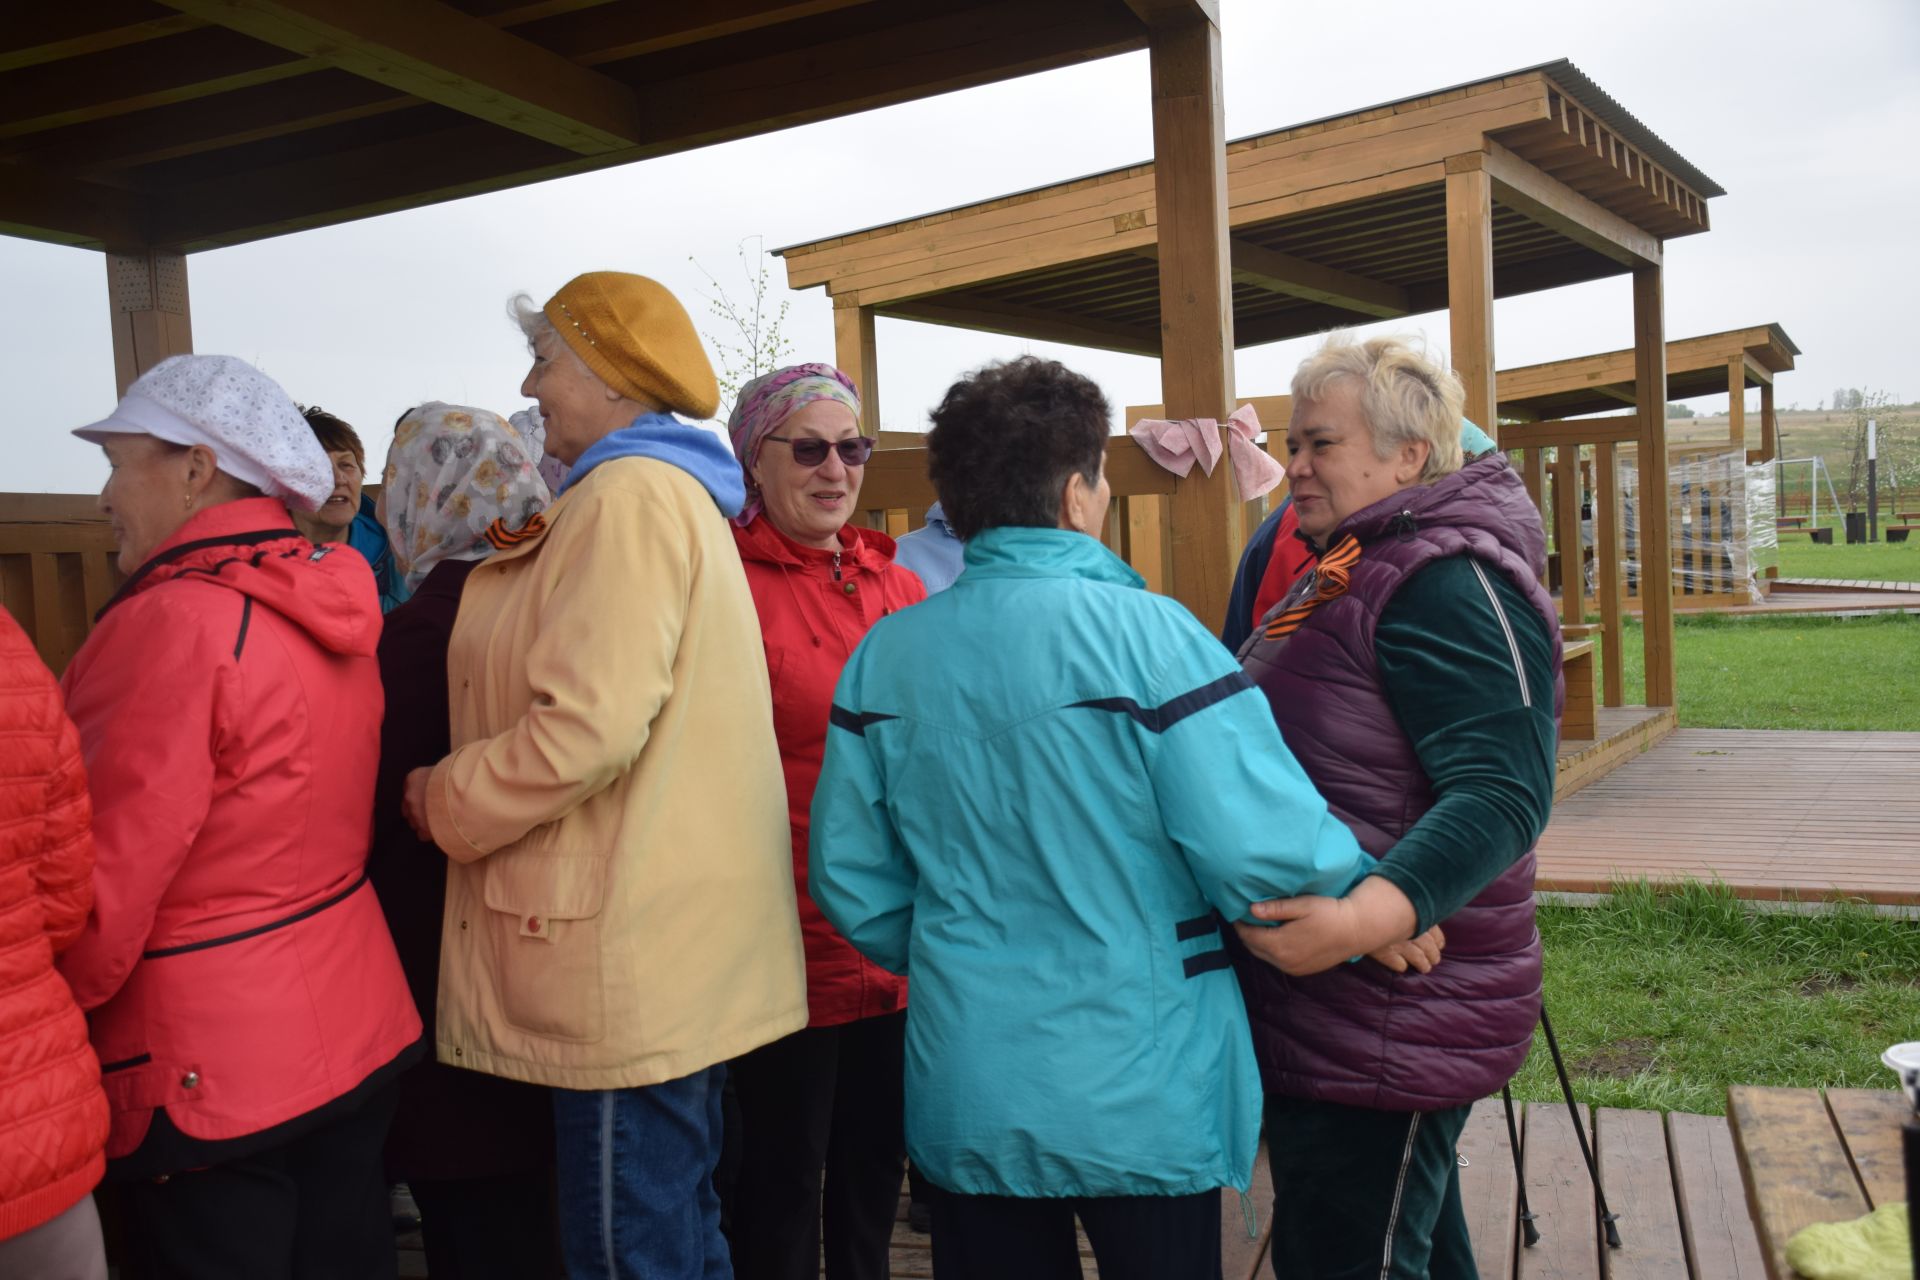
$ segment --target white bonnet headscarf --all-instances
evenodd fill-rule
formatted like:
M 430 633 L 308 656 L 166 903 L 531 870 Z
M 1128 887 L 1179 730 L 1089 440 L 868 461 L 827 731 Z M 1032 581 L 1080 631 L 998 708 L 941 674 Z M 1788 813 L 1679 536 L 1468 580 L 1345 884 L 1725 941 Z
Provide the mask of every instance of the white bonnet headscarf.
M 392 550 L 409 592 L 416 590 L 433 566 L 443 560 L 478 560 L 493 550 L 483 535 L 496 518 L 503 518 L 509 528 L 519 528 L 551 502 L 550 491 L 535 466 L 539 455 L 530 443 L 504 419 L 484 409 L 429 402 L 410 410 L 397 422 L 383 477 L 382 510 Z
M 558 493 L 564 485 L 571 468 L 545 451 L 545 429 L 543 417 L 537 407 L 528 407 L 509 416 L 509 423 L 529 441 L 541 475 L 552 493 Z
M 183 446 L 204 445 L 214 453 L 220 470 L 301 511 L 316 511 L 334 490 L 333 465 L 302 414 L 278 383 L 246 362 L 232 356 L 185 354 L 165 359 L 134 381 L 111 416 L 72 432 L 96 445 L 115 435 L 145 434 Z

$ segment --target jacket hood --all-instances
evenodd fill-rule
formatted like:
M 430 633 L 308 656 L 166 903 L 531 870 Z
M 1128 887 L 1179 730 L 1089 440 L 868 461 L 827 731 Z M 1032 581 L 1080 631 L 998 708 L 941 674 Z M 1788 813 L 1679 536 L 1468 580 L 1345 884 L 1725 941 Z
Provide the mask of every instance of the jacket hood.
M 343 655 L 372 656 L 382 628 L 379 598 L 368 562 L 344 543 L 314 546 L 294 527 L 286 506 L 276 498 L 256 498 L 220 503 L 192 516 L 127 580 L 100 611 L 97 620 L 128 599 L 175 579 L 190 578 L 232 590 L 273 610 L 309 634 L 323 648 Z
M 836 552 L 801 545 L 785 535 L 761 512 L 744 525 L 735 525 L 735 538 L 743 559 L 801 569 L 827 568 Z M 850 565 L 868 571 L 880 571 L 895 560 L 896 542 L 889 534 L 849 523 L 839 531 L 842 570 Z
M 645 413 L 628 426 L 612 431 L 581 453 L 555 497 L 573 487 L 595 467 L 614 458 L 643 457 L 663 461 L 682 469 L 701 483 L 723 515 L 731 519 L 743 509 L 746 493 L 740 465 L 728 445 L 712 432 L 683 422 L 668 413 Z

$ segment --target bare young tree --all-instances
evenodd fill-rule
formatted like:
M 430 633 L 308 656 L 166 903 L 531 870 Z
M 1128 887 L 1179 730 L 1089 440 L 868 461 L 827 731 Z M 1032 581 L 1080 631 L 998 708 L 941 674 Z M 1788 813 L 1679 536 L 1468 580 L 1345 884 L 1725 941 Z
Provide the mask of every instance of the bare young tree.
M 1920 426 L 1909 406 L 1902 406 L 1898 398 L 1884 391 L 1865 392 L 1854 390 L 1847 398 L 1851 405 L 1844 436 L 1848 458 L 1847 484 L 1842 498 L 1852 510 L 1862 510 L 1866 501 L 1867 465 L 1867 422 L 1873 419 L 1877 424 L 1878 476 L 1883 493 L 1891 487 L 1897 502 L 1902 485 L 1910 489 L 1919 478 L 1915 469 L 1920 467 Z
M 791 343 L 783 336 L 790 303 L 783 299 L 774 307 L 769 297 L 770 275 L 761 236 L 743 239 L 736 248 L 746 287 L 738 299 L 695 258 L 689 258 L 713 286 L 712 294 L 701 294 L 708 304 L 714 330 L 706 335 L 720 362 L 715 376 L 722 396 L 718 418 L 727 419 L 742 387 L 756 377 L 779 368 L 792 351 Z

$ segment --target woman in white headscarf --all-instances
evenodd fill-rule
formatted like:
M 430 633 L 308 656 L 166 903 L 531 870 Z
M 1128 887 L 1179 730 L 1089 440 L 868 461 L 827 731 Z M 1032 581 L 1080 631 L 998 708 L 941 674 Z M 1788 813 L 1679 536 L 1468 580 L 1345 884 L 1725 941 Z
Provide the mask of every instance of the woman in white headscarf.
M 385 469 L 379 507 L 409 599 L 387 615 L 378 651 L 385 698 L 370 870 L 430 1039 L 433 1032 L 447 863 L 434 847 L 419 840 L 403 816 L 401 800 L 408 771 L 441 760 L 450 750 L 447 649 L 468 575 L 493 548 L 485 535 L 494 521 L 518 529 L 550 503 L 549 489 L 536 468 L 539 452 L 513 425 L 484 409 L 430 402 L 410 410 L 398 421 Z M 429 1272 L 469 1280 L 487 1277 L 535 1278 L 555 1274 L 558 1251 L 552 1212 L 552 1105 L 546 1088 L 426 1061 L 400 1080 L 401 1104 L 385 1148 L 389 1169 L 407 1182 L 419 1207 Z
M 365 868 L 382 702 L 374 653 L 382 621 L 368 562 L 340 545 L 314 546 L 295 529 L 288 507 L 313 512 L 334 488 L 332 467 L 311 429 L 279 385 L 243 361 L 221 355 L 171 357 L 135 381 L 113 415 L 76 433 L 104 448 L 112 469 L 99 503 L 111 520 L 127 581 L 107 603 L 62 684 L 80 733 L 95 816 L 95 911 L 59 964 L 88 1020 L 112 1114 L 108 1179 L 124 1180 L 143 1277 L 366 1277 L 393 1274 L 394 1253 L 380 1153 L 399 1073 L 419 1054 L 420 1024 Z

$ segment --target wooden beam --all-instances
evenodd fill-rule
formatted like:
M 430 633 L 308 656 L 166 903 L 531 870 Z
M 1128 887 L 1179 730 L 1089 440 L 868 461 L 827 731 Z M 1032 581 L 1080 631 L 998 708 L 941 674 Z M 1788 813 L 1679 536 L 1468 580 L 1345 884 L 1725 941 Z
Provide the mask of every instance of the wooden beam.
M 880 309 L 882 314 L 966 329 L 1156 357 L 1160 356 L 1159 332 L 1054 310 L 1027 307 L 995 300 L 950 295 L 896 303 Z
M 1274 293 L 1334 305 L 1353 312 L 1379 318 L 1395 318 L 1412 313 L 1405 289 L 1267 248 L 1240 237 L 1231 238 L 1232 279 L 1236 283 L 1251 284 Z
M 601 4 L 525 25 L 524 37 L 583 66 L 598 66 L 707 42 L 877 2 L 873 0 L 702 0 L 697 5 Z M 496 25 L 520 26 L 520 22 L 501 23 L 499 16 L 489 18 Z
M 1218 27 L 1219 21 L 1218 0 L 1126 0 L 1127 5 L 1144 24 L 1151 28 L 1202 20 Z
M 1599 596 L 1603 641 L 1601 659 L 1602 705 L 1609 707 L 1624 706 L 1624 638 L 1621 628 L 1622 599 L 1620 578 L 1623 555 L 1618 508 L 1619 495 L 1617 447 L 1614 443 L 1604 442 L 1595 444 L 1595 535 L 1596 587 Z
M 1567 420 L 1550 420 L 1502 425 L 1500 443 L 1503 449 L 1534 449 L 1604 443 L 1632 443 L 1638 440 L 1640 433 L 1639 417 L 1635 415 Z
M 52 174 L 27 166 L 0 162 L 0 234 L 95 249 L 144 243 L 148 237 L 142 209 L 133 194 L 118 188 Z
M 1502 204 L 1588 248 L 1630 267 L 1661 263 L 1662 251 L 1659 238 L 1560 182 L 1496 142 L 1487 139 L 1483 164 L 1494 185 L 1494 197 Z
M 1234 340 L 1227 228 L 1228 199 L 1219 30 L 1211 21 L 1155 27 L 1150 44 L 1155 156 L 1155 194 L 1159 220 L 1163 402 L 1171 417 L 1224 417 L 1234 402 Z M 1171 501 L 1171 592 L 1213 632 L 1225 618 L 1232 577 L 1245 536 L 1243 509 L 1235 494 L 1231 463 L 1225 458 L 1210 477 L 1196 469 L 1178 483 Z
M 117 390 L 120 396 L 137 377 L 170 356 L 193 351 L 186 260 L 179 254 L 148 249 L 128 252 L 112 252 L 105 254 Z
M 836 365 L 853 382 L 861 398 L 861 429 L 864 434 L 874 435 L 882 428 L 878 389 L 877 348 L 873 310 L 855 305 L 836 305 L 834 312 Z
M 1555 541 L 1559 557 L 1561 588 L 1561 616 L 1564 625 L 1578 626 L 1585 624 L 1585 593 L 1584 550 L 1581 538 L 1580 501 L 1581 488 L 1578 461 L 1579 445 L 1558 446 L 1552 468 Z
M 437 0 L 162 0 L 171 7 L 298 54 L 324 62 L 399 91 L 588 156 L 620 150 L 633 145 L 643 135 L 638 107 L 629 88 Z
M 782 50 L 750 61 L 651 81 L 638 90 L 646 134 L 637 147 L 594 155 L 558 155 L 546 143 L 477 123 L 209 180 L 175 193 L 156 217 L 155 241 L 198 251 L 664 155 L 697 146 L 1140 48 L 1145 34 L 1131 14 L 1092 0 L 1037 6 L 1025 0 L 998 0 L 978 8 L 914 18 L 895 26 Z M 313 191 L 332 192 L 331 200 L 317 206 Z
M 153 15 L 155 6 L 147 0 L 91 0 L 86 4 L 21 4 L 11 7 L 0 42 L 0 72 L 72 59 L 184 32 L 203 25 L 198 19 L 176 14 Z
M 1447 271 L 1452 368 L 1466 388 L 1465 415 L 1480 428 L 1498 439 L 1493 308 L 1492 188 L 1487 174 L 1477 165 L 1456 162 L 1457 158 L 1447 160 L 1446 199 Z
M 1645 671 L 1645 705 L 1651 707 L 1675 706 L 1675 668 L 1670 506 L 1668 499 L 1667 430 L 1664 393 L 1666 380 L 1662 267 L 1650 264 L 1635 271 L 1633 284 L 1636 386 L 1641 433 L 1636 453 L 1640 476 L 1637 510 Z
M 1728 442 L 1744 452 L 1746 448 L 1745 397 L 1746 381 L 1746 361 L 1744 355 L 1728 360 L 1729 423 Z
M 1761 438 L 1760 457 L 1749 461 L 1772 462 L 1777 456 L 1777 423 L 1775 415 L 1775 396 L 1773 383 L 1769 381 L 1761 385 Z

